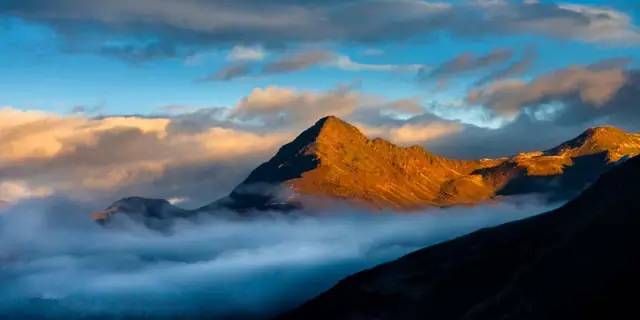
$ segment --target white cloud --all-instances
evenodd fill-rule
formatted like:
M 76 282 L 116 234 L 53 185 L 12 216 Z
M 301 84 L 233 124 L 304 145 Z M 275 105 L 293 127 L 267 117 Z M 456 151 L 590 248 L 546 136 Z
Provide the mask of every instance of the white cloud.
M 240 61 L 260 61 L 264 59 L 266 55 L 266 53 L 262 46 L 257 45 L 255 46 L 246 46 L 238 45 L 233 47 L 227 56 L 227 60 L 235 62 Z
M 51 188 L 44 186 L 33 187 L 29 186 L 27 182 L 22 180 L 7 180 L 5 181 L 0 181 L 0 198 L 2 202 L 6 202 L 13 203 L 24 199 L 35 198 L 39 198 L 46 197 L 54 193 Z
M 420 64 L 369 64 L 361 63 L 353 61 L 350 57 L 342 55 L 336 57 L 328 64 L 342 70 L 351 71 L 364 71 L 387 72 L 416 72 L 420 70 L 425 68 L 425 66 Z

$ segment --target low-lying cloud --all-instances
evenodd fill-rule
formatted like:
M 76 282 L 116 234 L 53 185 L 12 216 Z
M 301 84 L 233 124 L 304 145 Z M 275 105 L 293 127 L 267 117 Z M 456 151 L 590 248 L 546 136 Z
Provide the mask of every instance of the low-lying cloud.
M 163 235 L 131 223 L 128 228 L 116 230 L 100 227 L 87 218 L 87 205 L 52 199 L 28 202 L 3 210 L 0 219 L 0 316 L 11 318 L 47 317 L 71 319 L 86 317 L 141 317 L 156 318 L 208 316 L 213 318 L 236 317 L 240 318 L 265 317 L 292 307 L 328 288 L 338 280 L 351 273 L 400 256 L 416 249 L 464 234 L 477 229 L 528 216 L 549 208 L 529 199 L 522 199 L 472 208 L 450 208 L 410 214 L 370 213 L 344 208 L 317 215 L 282 216 L 271 215 L 251 220 L 228 220 L 211 216 L 201 216 L 194 220 L 178 222 L 170 235 Z M 123 215 L 120 222 L 128 223 Z

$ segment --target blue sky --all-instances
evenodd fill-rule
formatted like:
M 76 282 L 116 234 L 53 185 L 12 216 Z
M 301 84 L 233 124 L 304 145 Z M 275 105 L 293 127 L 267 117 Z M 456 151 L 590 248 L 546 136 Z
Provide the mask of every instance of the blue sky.
M 149 114 L 161 112 L 164 106 L 179 105 L 188 108 L 232 106 L 256 87 L 279 86 L 304 90 L 325 91 L 340 85 L 353 85 L 360 91 L 395 99 L 418 97 L 424 101 L 453 101 L 462 100 L 475 74 L 465 75 L 452 81 L 445 87 L 435 86 L 417 81 L 415 73 L 397 72 L 346 71 L 320 65 L 312 66 L 305 70 L 283 74 L 254 76 L 230 81 L 198 81 L 228 64 L 227 54 L 235 44 L 181 45 L 181 49 L 192 53 L 172 57 L 133 62 L 94 52 L 70 48 L 69 40 L 49 22 L 10 14 L 2 18 L 0 49 L 0 69 L 3 75 L 0 85 L 0 105 L 67 113 L 77 106 L 98 110 L 100 114 Z M 422 64 L 432 68 L 462 53 L 484 54 L 498 48 L 511 49 L 516 56 L 529 47 L 536 51 L 538 58 L 521 78 L 526 79 L 573 64 L 588 64 L 603 59 L 615 57 L 629 57 L 634 59 L 632 66 L 637 65 L 640 52 L 637 45 L 588 41 L 580 39 L 558 38 L 538 34 L 498 35 L 489 34 L 478 37 L 459 37 L 445 32 L 427 36 L 418 35 L 410 40 L 389 40 L 366 43 L 356 43 L 349 41 L 321 41 L 314 43 L 291 43 L 282 48 L 265 49 L 265 62 L 301 48 L 330 50 L 360 63 L 381 64 Z M 640 10 L 630 1 L 573 1 L 577 3 L 604 6 L 628 14 L 637 29 Z M 119 39 L 119 35 L 108 36 L 110 40 Z M 242 45 L 242 39 L 238 39 L 238 45 Z M 143 41 L 134 37 L 132 41 Z

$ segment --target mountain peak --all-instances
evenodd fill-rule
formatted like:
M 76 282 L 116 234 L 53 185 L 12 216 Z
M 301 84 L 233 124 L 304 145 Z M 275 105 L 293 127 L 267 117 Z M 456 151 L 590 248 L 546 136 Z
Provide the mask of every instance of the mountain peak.
M 604 126 L 598 126 L 589 128 L 582 133 L 579 137 L 584 137 L 593 141 L 600 141 L 605 142 L 612 139 L 617 140 L 623 139 L 629 134 L 622 129 L 616 127 L 614 126 L 606 125 Z
M 582 156 L 606 152 L 608 157 L 609 161 L 616 161 L 625 156 L 635 156 L 640 148 L 640 135 L 636 133 L 629 133 L 619 128 L 612 126 L 598 126 L 589 128 L 577 137 L 545 152 L 547 155 L 557 155 L 573 157 Z
M 335 123 L 342 125 L 350 125 L 345 121 L 336 116 L 332 115 L 327 115 L 327 116 L 320 118 L 316 123 L 316 125 L 320 125 L 322 126 L 326 124 Z
M 320 119 L 311 127 L 306 131 L 311 131 L 316 134 L 311 135 L 312 141 L 311 142 L 336 143 L 341 141 L 346 142 L 354 142 L 358 141 L 362 142 L 367 140 L 366 136 L 356 127 L 341 119 L 333 115 L 329 115 Z
M 229 197 L 235 203 L 250 203 L 250 207 L 271 209 L 275 205 L 298 200 L 300 196 L 326 197 L 344 199 L 374 207 L 412 208 L 427 205 L 439 204 L 441 200 L 437 199 L 441 185 L 451 179 L 495 163 L 491 162 L 451 160 L 431 154 L 419 147 L 404 148 L 382 139 L 369 139 L 354 126 L 334 116 L 328 116 L 321 119 L 279 150 L 275 156 L 255 169 L 244 182 L 235 189 Z M 462 184 L 457 184 L 451 189 L 462 188 Z
M 114 214 L 122 213 L 127 215 L 131 218 L 142 221 L 148 225 L 152 224 L 152 220 L 156 220 L 171 217 L 185 217 L 189 215 L 189 212 L 174 206 L 168 201 L 164 199 L 157 199 L 138 197 L 126 197 L 115 202 L 105 209 L 92 213 L 92 219 L 99 223 L 105 223 L 109 221 Z

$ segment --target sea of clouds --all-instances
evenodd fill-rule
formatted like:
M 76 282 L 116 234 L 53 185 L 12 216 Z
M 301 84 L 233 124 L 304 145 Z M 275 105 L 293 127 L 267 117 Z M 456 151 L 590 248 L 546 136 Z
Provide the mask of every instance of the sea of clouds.
M 380 212 L 374 214 L 353 209 L 343 208 L 312 215 L 298 214 L 285 216 L 272 214 L 250 219 L 228 219 L 209 215 L 190 220 L 178 220 L 170 233 L 161 233 L 130 222 L 126 228 L 106 228 L 96 224 L 87 217 L 92 206 L 54 198 L 26 202 L 3 209 L 0 215 L 0 318 L 24 319 L 35 318 L 70 319 L 169 318 L 256 319 L 267 318 L 301 303 L 329 288 L 344 276 L 398 257 L 414 250 L 483 228 L 522 218 L 551 209 L 557 205 L 544 204 L 529 197 L 472 207 L 459 207 L 430 210 L 422 213 L 400 214 Z

